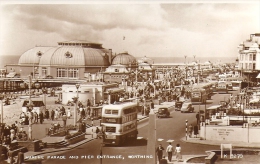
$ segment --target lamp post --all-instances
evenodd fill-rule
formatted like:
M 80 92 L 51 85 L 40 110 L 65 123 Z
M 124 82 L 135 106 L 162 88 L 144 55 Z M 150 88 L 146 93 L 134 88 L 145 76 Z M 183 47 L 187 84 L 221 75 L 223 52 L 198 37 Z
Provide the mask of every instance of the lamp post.
M 79 97 L 78 96 L 78 91 L 80 84 L 75 84 L 75 86 L 77 90 L 77 96 L 74 100 L 75 105 L 74 112 L 74 126 L 76 126 L 77 118 L 77 114 L 78 100 Z

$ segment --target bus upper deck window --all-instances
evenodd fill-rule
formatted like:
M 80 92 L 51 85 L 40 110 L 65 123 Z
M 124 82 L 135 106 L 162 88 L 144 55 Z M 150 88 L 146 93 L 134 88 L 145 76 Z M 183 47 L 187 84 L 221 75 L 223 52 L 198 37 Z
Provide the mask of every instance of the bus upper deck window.
M 105 112 L 105 114 L 111 114 L 111 110 L 106 109 Z
M 117 115 L 118 114 L 118 110 L 112 110 L 112 114 Z

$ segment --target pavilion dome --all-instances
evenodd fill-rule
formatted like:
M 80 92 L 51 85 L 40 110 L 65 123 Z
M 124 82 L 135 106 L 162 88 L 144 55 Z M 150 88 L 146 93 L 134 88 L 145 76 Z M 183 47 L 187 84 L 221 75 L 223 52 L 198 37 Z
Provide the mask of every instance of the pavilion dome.
M 108 53 L 109 55 L 109 50 L 105 49 L 100 46 L 100 44 L 92 43 L 94 44 L 88 44 L 85 42 L 75 42 L 70 41 L 72 42 L 59 42 L 59 46 L 55 47 L 36 47 L 29 50 L 22 54 L 19 60 L 19 65 L 26 65 L 39 64 L 39 66 L 76 66 L 74 67 L 81 66 L 81 67 L 88 66 L 108 66 L 109 64 L 109 60 Z
M 112 65 L 120 64 L 123 65 L 135 64 L 136 62 L 136 58 L 126 52 L 118 54 L 112 59 Z

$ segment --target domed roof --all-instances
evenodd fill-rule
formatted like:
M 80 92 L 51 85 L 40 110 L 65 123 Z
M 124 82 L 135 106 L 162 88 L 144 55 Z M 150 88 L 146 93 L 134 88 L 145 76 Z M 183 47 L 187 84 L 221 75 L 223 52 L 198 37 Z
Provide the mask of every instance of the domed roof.
M 28 51 L 21 55 L 19 62 L 20 65 L 27 64 L 38 64 L 41 66 L 65 66 L 63 65 L 72 66 L 108 66 L 109 64 L 109 60 L 108 55 L 109 51 L 106 49 L 100 48 L 96 48 L 77 46 L 58 46 L 56 47 L 50 47 L 47 49 L 43 49 L 46 51 L 40 50 L 41 54 L 40 57 L 37 57 L 39 53 L 39 47 L 36 47 Z
M 44 53 L 49 50 L 53 48 L 54 47 L 35 47 L 31 49 L 30 49 L 25 52 L 20 56 L 18 64 L 22 65 L 24 64 L 28 64 L 30 65 L 35 64 L 39 64 L 41 58 Z
M 126 52 L 125 53 L 121 53 L 115 56 L 112 61 L 112 65 L 120 64 L 123 65 L 135 64 L 136 62 L 136 61 L 135 57 L 134 57 Z

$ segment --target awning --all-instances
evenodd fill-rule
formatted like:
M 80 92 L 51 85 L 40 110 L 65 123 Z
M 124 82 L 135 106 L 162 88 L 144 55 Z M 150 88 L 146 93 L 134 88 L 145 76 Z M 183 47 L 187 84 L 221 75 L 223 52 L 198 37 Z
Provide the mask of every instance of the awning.
M 259 73 L 256 78 L 260 78 L 260 73 Z
M 255 99 L 249 101 L 249 103 L 255 103 L 259 102 L 259 98 L 255 98 Z
M 210 107 L 206 109 L 209 110 L 213 110 L 218 108 L 222 106 L 220 105 L 212 105 L 214 106 L 210 106 Z
M 110 88 L 106 89 L 106 92 L 109 93 L 113 93 L 124 92 L 124 89 L 120 88 Z
M 8 78 L 13 78 L 16 74 L 16 72 L 11 72 L 7 75 L 5 76 Z

